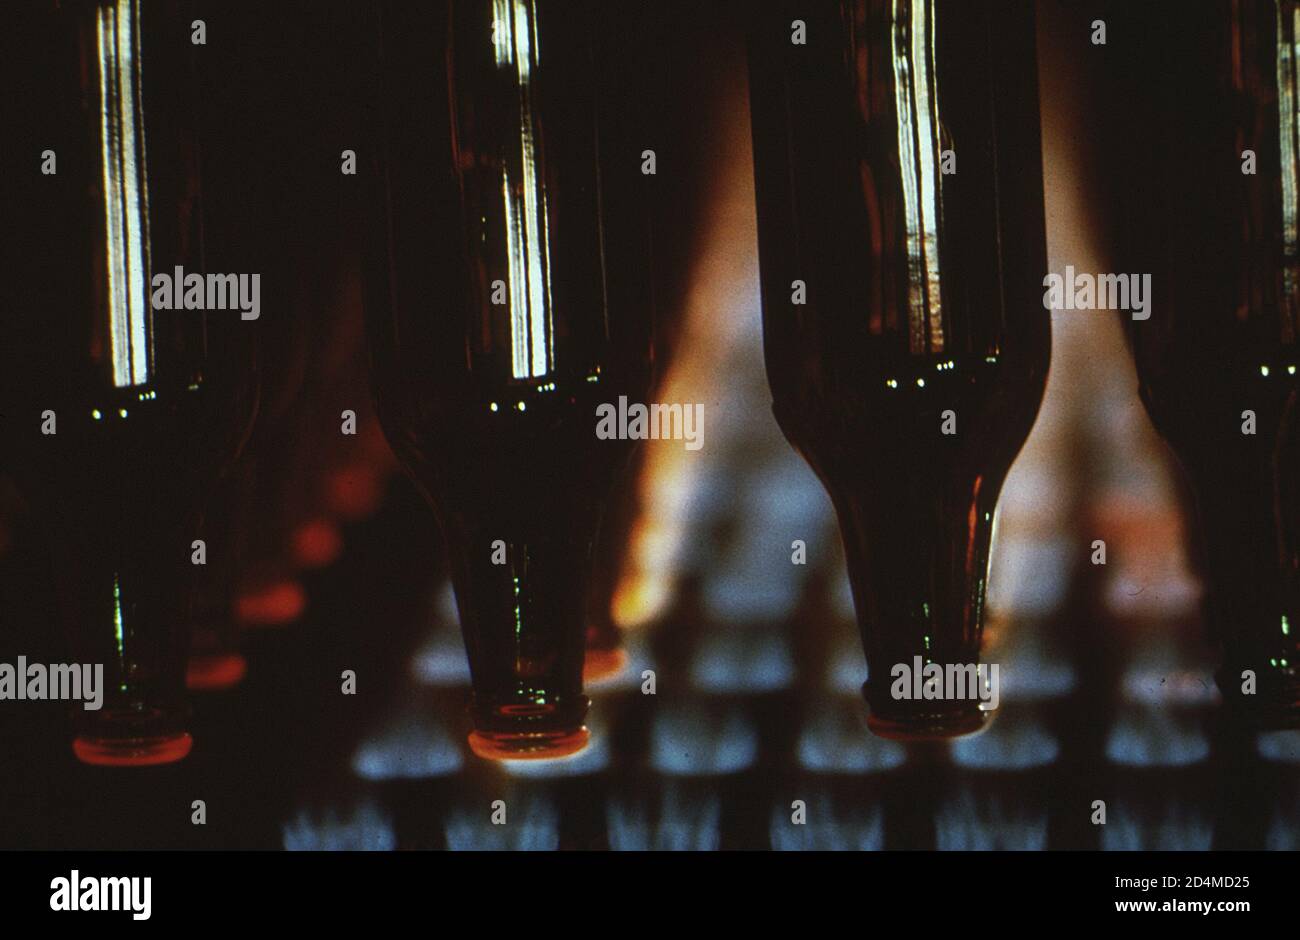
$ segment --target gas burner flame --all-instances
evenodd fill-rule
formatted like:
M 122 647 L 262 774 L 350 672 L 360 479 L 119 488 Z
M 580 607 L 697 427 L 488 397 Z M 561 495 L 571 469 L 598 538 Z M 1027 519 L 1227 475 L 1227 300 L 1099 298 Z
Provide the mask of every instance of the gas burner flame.
M 1060 749 L 1058 741 L 1037 720 L 1028 720 L 1013 713 L 1002 714 L 984 733 L 976 737 L 961 738 L 952 743 L 952 759 L 956 765 L 969 769 L 1022 771 L 1050 765 L 1059 757 Z
M 698 690 L 717 694 L 774 692 L 789 687 L 795 679 L 795 669 L 787 641 L 780 628 L 751 628 L 735 628 L 733 632 L 718 632 L 704 639 L 691 664 L 690 671 L 692 683 Z
M 549 799 L 529 798 L 524 800 L 505 800 L 506 825 L 493 824 L 489 809 L 476 807 L 472 810 L 460 809 L 452 811 L 445 822 L 446 847 L 454 851 L 553 851 L 559 847 L 558 812 Z
M 300 811 L 295 820 L 283 827 L 283 847 L 289 851 L 392 851 L 396 849 L 397 841 L 391 820 L 374 805 L 366 801 L 347 814 L 343 814 L 335 807 L 328 808 L 321 818 L 315 818 L 306 811 Z
M 769 830 L 772 849 L 780 851 L 878 851 L 884 848 L 884 813 L 878 805 L 865 808 L 854 806 L 837 808 L 824 792 L 807 801 L 805 822 L 796 825 L 792 820 L 793 811 L 790 806 L 778 805 L 773 808 Z
M 1028 810 L 1018 805 L 1006 805 L 1000 796 L 977 797 L 970 789 L 964 789 L 959 796 L 946 802 L 939 811 L 935 820 L 937 848 L 942 851 L 994 850 L 1037 851 L 1047 848 L 1048 830 L 1046 813 Z
M 847 700 L 828 700 L 814 708 L 812 717 L 802 730 L 798 744 L 798 759 L 801 766 L 809 772 L 827 774 L 865 774 L 885 772 L 902 766 L 906 761 L 906 750 L 902 745 L 870 734 L 866 728 L 863 709 L 859 699 Z
M 700 706 L 668 706 L 656 716 L 651 733 L 651 764 L 657 772 L 668 776 L 689 777 L 710 776 L 737 773 L 751 767 L 757 757 L 758 743 L 756 730 L 740 708 L 732 706 L 720 712 L 707 712 Z
M 1117 804 L 1102 831 L 1102 849 L 1109 851 L 1209 851 L 1213 846 L 1213 824 L 1201 814 L 1176 799 L 1148 812 L 1122 801 Z
M 643 803 L 634 803 L 615 800 L 609 804 L 606 815 L 610 849 L 617 851 L 716 851 L 720 844 L 720 800 L 714 795 L 692 798 L 684 796 L 676 787 L 670 786 L 665 790 L 658 817 L 654 818 Z
M 1149 707 L 1123 709 L 1116 724 L 1111 730 L 1106 743 L 1106 757 L 1113 764 L 1132 767 L 1185 767 L 1201 762 L 1208 757 L 1210 750 L 1209 742 L 1201 731 L 1176 718 L 1168 712 Z
M 444 726 L 427 715 L 427 709 L 410 709 L 405 717 L 383 732 L 364 741 L 354 754 L 351 764 L 354 773 L 364 780 L 377 781 L 430 779 L 457 774 L 465 764 L 461 748 Z

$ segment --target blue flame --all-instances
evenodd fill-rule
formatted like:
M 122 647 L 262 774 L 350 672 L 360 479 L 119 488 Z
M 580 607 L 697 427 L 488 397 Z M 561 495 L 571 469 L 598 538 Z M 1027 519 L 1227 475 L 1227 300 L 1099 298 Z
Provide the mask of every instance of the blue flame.
M 803 729 L 798 742 L 798 759 L 803 769 L 816 773 L 857 774 L 877 773 L 897 768 L 906 762 L 906 751 L 901 744 L 871 735 L 866 728 L 862 703 L 856 699 L 848 702 L 836 701 L 824 702 L 814 707 L 813 716 Z
M 1111 730 L 1106 743 L 1106 754 L 1111 763 L 1125 766 L 1152 767 L 1179 767 L 1192 765 L 1206 759 L 1210 750 L 1209 742 L 1201 731 L 1178 721 L 1168 712 L 1151 708 L 1129 708 L 1122 712 L 1117 723 Z
M 771 848 L 780 851 L 880 851 L 884 846 L 884 821 L 882 809 L 877 804 L 865 809 L 857 806 L 850 807 L 846 812 L 837 812 L 830 799 L 824 794 L 819 794 L 806 801 L 805 822 L 796 824 L 793 820 L 794 809 L 787 804 L 773 807 L 769 829 Z
M 1101 833 L 1103 849 L 1109 851 L 1208 851 L 1212 846 L 1213 824 L 1197 811 L 1175 800 L 1163 806 L 1163 817 L 1144 822 L 1145 815 L 1140 810 L 1122 802 L 1115 807 Z
M 1039 851 L 1047 848 L 1048 834 L 1046 813 L 1017 806 L 1005 807 L 1000 796 L 978 798 L 967 788 L 957 797 L 946 802 L 939 811 L 935 819 L 937 848 L 942 851 L 993 850 Z
M 352 757 L 352 770 L 361 778 L 372 781 L 426 779 L 452 775 L 461 771 L 464 761 L 460 747 L 443 726 L 425 715 L 422 710 L 415 710 L 383 732 L 364 741 Z
M 445 833 L 448 848 L 454 851 L 553 851 L 559 847 L 558 814 L 553 804 L 547 800 L 536 798 L 519 800 L 505 799 L 505 824 L 495 824 L 491 821 L 492 811 L 487 803 L 472 810 L 462 809 L 452 810 L 445 823 Z
M 1058 741 L 1035 720 L 1019 717 L 1013 712 L 1003 713 L 984 733 L 977 736 L 961 738 L 953 742 L 951 754 L 954 763 L 964 768 L 986 770 L 1025 770 L 1049 765 L 1057 759 L 1060 749 Z
M 283 827 L 283 847 L 289 851 L 393 851 L 397 842 L 391 821 L 370 803 L 364 803 L 347 816 L 341 816 L 334 807 L 326 811 L 322 819 L 314 819 L 305 811 L 300 811 L 294 821 Z
M 735 773 L 749 768 L 756 758 L 758 746 L 756 730 L 739 709 L 730 707 L 721 717 L 697 707 L 668 706 L 656 716 L 651 733 L 651 764 L 661 774 L 676 776 L 704 776 Z
M 665 790 L 658 818 L 653 820 L 645 806 L 616 800 L 610 802 L 606 815 L 610 848 L 616 851 L 717 851 L 720 839 L 720 803 L 716 795 L 691 800 L 683 797 L 673 785 Z
M 691 680 L 695 687 L 703 691 L 718 693 L 758 693 L 775 691 L 786 688 L 795 680 L 795 669 L 785 636 L 779 629 L 750 628 L 712 635 L 703 641 L 691 664 Z

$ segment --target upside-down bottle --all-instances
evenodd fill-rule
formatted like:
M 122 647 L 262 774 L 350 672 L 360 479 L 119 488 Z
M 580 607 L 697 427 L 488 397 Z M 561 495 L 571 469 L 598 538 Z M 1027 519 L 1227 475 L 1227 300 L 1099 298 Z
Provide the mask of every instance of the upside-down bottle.
M 180 759 L 190 750 L 184 683 L 190 624 L 189 605 L 204 498 L 241 447 L 256 410 L 257 374 L 251 327 L 239 310 L 154 309 L 154 275 L 205 274 L 212 259 L 204 244 L 196 69 L 189 32 L 193 12 L 185 3 L 144 0 L 72 0 L 33 11 L 27 40 L 44 53 L 35 93 L 14 102 L 13 128 L 34 155 L 48 147 L 43 166 L 6 207 L 10 231 L 21 233 L 22 269 L 3 271 L 8 301 L 0 350 L 0 462 L 10 469 L 51 538 L 73 662 L 103 667 L 103 708 L 89 711 L 76 701 L 74 752 L 85 762 L 104 765 L 160 764 Z
M 637 40 L 635 4 L 560 3 L 543 0 L 472 0 L 428 7 L 397 2 L 381 4 L 379 158 L 367 173 L 382 186 L 367 200 L 371 218 L 366 303 L 378 413 L 393 450 L 433 504 L 447 547 L 473 685 L 473 751 L 490 758 L 553 757 L 579 750 L 587 740 L 582 674 L 592 545 L 605 499 L 630 454 L 631 442 L 596 437 L 597 407 L 623 396 L 643 401 L 652 381 L 652 299 L 637 105 L 625 95 L 628 48 Z
M 868 667 L 869 726 L 876 734 L 902 738 L 946 737 L 977 731 L 987 721 L 988 676 L 977 673 L 994 512 L 1001 485 L 1037 414 L 1048 370 L 1050 322 L 1042 301 L 1045 249 L 1033 6 L 1030 2 L 988 3 L 936 0 L 845 0 L 834 3 L 767 3 L 751 19 L 749 54 L 766 364 L 776 417 L 786 436 L 819 475 L 837 510 Z M 917 667 L 930 678 L 935 668 L 962 677 L 965 689 L 912 682 Z
M 1140 62 L 1126 60 L 1116 79 L 1127 102 L 1119 132 L 1133 147 L 1115 166 L 1128 267 L 1151 274 L 1151 307 L 1145 320 L 1125 316 L 1138 370 L 1140 395 L 1154 424 L 1180 463 L 1195 506 L 1207 626 L 1223 652 L 1217 683 L 1229 709 L 1260 727 L 1300 727 L 1300 375 L 1300 79 L 1300 5 L 1291 0 L 1243 0 L 1194 6 L 1132 5 L 1122 22 Z

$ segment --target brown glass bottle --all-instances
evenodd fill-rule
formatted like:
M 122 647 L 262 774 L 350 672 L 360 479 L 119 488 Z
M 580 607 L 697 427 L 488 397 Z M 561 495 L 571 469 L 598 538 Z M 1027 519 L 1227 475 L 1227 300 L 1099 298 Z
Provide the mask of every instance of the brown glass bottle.
M 749 52 L 766 362 L 775 415 L 785 434 L 820 476 L 837 510 L 868 666 L 867 698 L 873 732 L 897 738 L 946 737 L 979 730 L 987 719 L 977 698 L 917 699 L 891 695 L 895 666 L 977 664 L 994 513 L 1002 481 L 1036 417 L 1049 364 L 1049 313 L 1043 309 L 1044 233 L 1033 5 L 1027 2 L 993 4 L 935 0 L 847 0 L 836 3 L 767 4 L 752 19 Z
M 184 689 L 194 548 L 205 493 L 237 453 L 255 412 L 257 384 L 251 328 L 238 311 L 154 310 L 152 276 L 181 266 L 187 274 L 210 271 L 204 245 L 195 68 L 188 39 L 192 12 L 181 3 L 76 0 L 34 11 L 30 40 L 48 53 L 31 98 L 16 108 L 15 124 L 33 154 L 44 140 L 55 155 L 57 171 L 19 188 L 7 219 L 21 240 L 20 268 L 4 271 L 7 298 L 0 366 L 0 460 L 11 470 L 51 537 L 73 662 L 104 665 L 103 709 L 91 712 L 73 704 L 77 734 L 73 749 L 84 762 L 112 765 L 165 763 L 185 756 L 190 746 Z
M 485 757 L 557 756 L 584 746 L 587 703 L 582 686 L 586 601 L 593 541 L 606 495 L 630 454 L 631 442 L 596 438 L 597 407 L 623 396 L 643 402 L 652 378 L 652 295 L 636 107 L 624 92 L 629 64 L 620 58 L 637 38 L 630 5 L 478 0 L 425 7 L 397 2 L 381 6 L 379 160 L 367 171 L 383 188 L 371 194 L 366 297 L 374 384 L 380 417 L 395 453 L 431 500 L 446 541 L 473 683 L 473 749 Z
M 1127 269 L 1151 273 L 1150 318 L 1128 322 L 1143 400 L 1155 426 L 1169 444 L 1189 484 L 1198 527 L 1207 624 L 1224 656 L 1217 680 L 1228 707 L 1264 727 L 1300 727 L 1300 404 L 1300 247 L 1297 243 L 1300 155 L 1297 76 L 1300 6 L 1290 0 L 1245 0 L 1197 5 L 1131 5 L 1118 21 L 1125 31 L 1113 92 L 1124 95 L 1128 107 L 1111 119 L 1127 154 L 1113 164 Z

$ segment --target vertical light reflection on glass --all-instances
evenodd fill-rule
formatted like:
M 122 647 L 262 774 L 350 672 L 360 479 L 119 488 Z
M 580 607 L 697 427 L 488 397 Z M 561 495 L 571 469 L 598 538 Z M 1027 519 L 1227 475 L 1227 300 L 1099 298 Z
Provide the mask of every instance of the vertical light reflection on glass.
M 1281 299 L 1283 339 L 1288 342 L 1294 338 L 1296 326 L 1295 293 L 1298 284 L 1297 221 L 1297 132 L 1296 109 L 1297 105 L 1296 38 L 1300 21 L 1300 8 L 1293 9 L 1288 23 L 1283 0 L 1276 0 L 1277 58 L 1276 59 L 1279 120 L 1280 172 L 1282 195 L 1283 253 Z
M 523 641 L 523 622 L 520 580 L 517 575 L 513 580 L 513 592 L 514 604 L 513 609 L 515 624 L 516 676 L 525 673 L 526 665 L 522 647 Z
M 942 352 L 944 348 L 938 250 L 938 190 L 936 181 L 938 142 L 937 93 L 934 87 L 933 44 L 933 23 L 930 0 L 894 0 L 892 14 L 894 83 L 898 124 L 898 139 L 908 252 L 908 293 L 910 352 Z
M 502 171 L 502 191 L 508 247 L 507 254 L 511 316 L 512 374 L 517 379 L 543 377 L 552 370 L 554 361 L 546 187 L 539 173 L 536 119 L 533 110 L 532 75 L 541 58 L 536 28 L 535 0 L 494 0 L 494 44 L 497 68 L 513 68 L 519 96 L 519 137 L 517 146 L 504 156 Z
M 97 33 L 101 119 L 101 161 L 105 206 L 106 262 L 108 286 L 109 341 L 113 383 L 118 388 L 148 383 L 151 356 L 148 291 L 148 193 L 143 119 L 140 108 L 139 17 L 138 0 L 116 0 L 97 9 Z
M 127 674 L 124 633 L 124 628 L 122 616 L 120 582 L 115 574 L 114 579 L 114 610 L 115 638 L 119 659 L 120 673 L 123 677 L 123 681 L 120 687 L 120 691 L 125 693 L 127 689 L 125 678 Z

